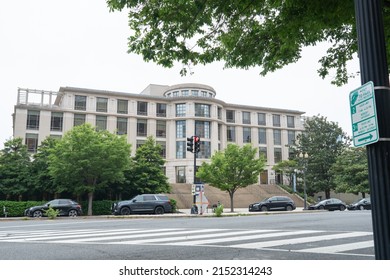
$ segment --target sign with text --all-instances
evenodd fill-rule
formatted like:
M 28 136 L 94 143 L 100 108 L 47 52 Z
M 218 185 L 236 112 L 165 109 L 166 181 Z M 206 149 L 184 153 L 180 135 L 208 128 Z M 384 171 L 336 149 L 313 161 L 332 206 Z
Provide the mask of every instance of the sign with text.
M 359 147 L 374 143 L 379 140 L 379 135 L 377 118 L 375 98 L 375 94 L 373 82 L 368 82 L 357 89 L 351 92 L 349 96 L 351 117 L 352 125 L 352 133 L 354 146 Z

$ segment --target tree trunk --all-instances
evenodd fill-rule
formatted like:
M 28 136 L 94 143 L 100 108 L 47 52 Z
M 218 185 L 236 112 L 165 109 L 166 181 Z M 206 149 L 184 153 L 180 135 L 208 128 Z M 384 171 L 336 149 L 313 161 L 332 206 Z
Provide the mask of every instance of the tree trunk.
M 87 215 L 90 216 L 92 216 L 92 212 L 93 196 L 93 192 L 89 192 L 88 195 L 88 211 Z
M 234 198 L 233 200 L 234 196 L 234 192 L 230 192 L 229 190 L 230 202 L 231 208 L 231 212 L 234 212 L 234 203 L 233 205 Z

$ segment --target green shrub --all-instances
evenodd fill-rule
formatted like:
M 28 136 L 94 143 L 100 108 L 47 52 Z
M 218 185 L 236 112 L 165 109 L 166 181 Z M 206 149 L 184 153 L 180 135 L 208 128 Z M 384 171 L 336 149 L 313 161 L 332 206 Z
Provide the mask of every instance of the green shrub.
M 57 209 L 53 209 L 53 208 L 49 206 L 49 209 L 45 210 L 44 211 L 45 215 L 50 219 L 52 219 L 56 218 L 59 214 L 60 211 Z
M 176 213 L 178 209 L 177 208 L 177 201 L 173 199 L 170 199 L 170 201 L 172 208 L 172 213 Z
M 222 206 L 224 205 L 220 204 L 215 208 L 214 213 L 214 215 L 217 217 L 221 217 L 223 212 L 224 207 Z

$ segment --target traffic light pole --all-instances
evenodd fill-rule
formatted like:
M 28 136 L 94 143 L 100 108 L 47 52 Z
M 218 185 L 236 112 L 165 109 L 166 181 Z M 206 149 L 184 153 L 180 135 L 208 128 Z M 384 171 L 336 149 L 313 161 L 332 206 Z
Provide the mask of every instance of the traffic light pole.
M 374 84 L 379 133 L 380 138 L 378 142 L 367 146 L 368 163 L 369 174 L 370 194 L 372 205 L 372 213 L 375 255 L 376 259 L 385 260 L 390 259 L 390 215 L 389 211 L 390 207 L 390 139 L 390 92 L 388 66 L 386 56 L 386 45 L 382 13 L 383 9 L 381 0 L 355 0 L 356 27 L 358 36 L 358 55 L 360 62 L 361 81 L 363 85 L 371 80 Z

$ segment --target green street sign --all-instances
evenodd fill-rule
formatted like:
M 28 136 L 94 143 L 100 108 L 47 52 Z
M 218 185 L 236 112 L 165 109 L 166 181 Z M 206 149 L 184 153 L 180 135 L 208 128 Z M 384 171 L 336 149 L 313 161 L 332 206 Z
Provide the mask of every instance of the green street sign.
M 374 143 L 378 141 L 379 139 L 378 123 L 377 119 L 375 97 L 374 84 L 370 81 L 357 89 L 351 92 L 349 96 L 352 127 L 353 140 L 354 146 L 359 147 Z

